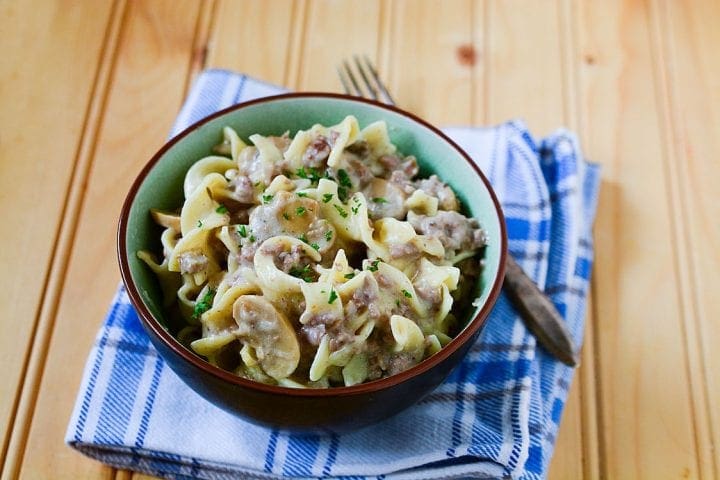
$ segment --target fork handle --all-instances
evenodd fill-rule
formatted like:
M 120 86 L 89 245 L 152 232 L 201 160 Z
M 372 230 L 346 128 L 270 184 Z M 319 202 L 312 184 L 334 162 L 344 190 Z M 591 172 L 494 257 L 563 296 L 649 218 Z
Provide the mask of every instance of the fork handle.
M 573 342 L 563 319 L 551 301 L 525 273 L 509 253 L 506 257 L 504 287 L 506 293 L 518 311 L 526 326 L 534 335 L 542 346 L 552 355 L 567 365 L 572 367 L 576 366 L 578 362 Z

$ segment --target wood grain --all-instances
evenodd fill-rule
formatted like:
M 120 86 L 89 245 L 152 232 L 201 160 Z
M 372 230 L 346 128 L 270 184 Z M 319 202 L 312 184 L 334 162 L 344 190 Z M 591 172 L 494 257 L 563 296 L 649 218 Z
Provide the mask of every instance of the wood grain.
M 685 349 L 682 339 L 682 314 L 676 287 L 678 279 L 672 259 L 675 250 L 668 204 L 656 99 L 654 88 L 648 12 L 643 2 L 622 2 L 582 3 L 578 13 L 579 49 L 584 63 L 579 75 L 580 101 L 585 147 L 590 157 L 603 163 L 603 177 L 596 229 L 596 262 L 595 266 L 597 355 L 603 361 L 598 373 L 603 458 L 602 473 L 606 478 L 639 478 L 698 477 L 697 460 Z
M 189 85 L 203 67 L 234 69 L 292 89 L 341 91 L 333 68 L 344 58 L 362 52 L 375 60 L 401 106 L 439 124 L 490 124 L 521 116 L 538 137 L 563 124 L 577 131 L 589 158 L 603 164 L 603 180 L 596 231 L 596 263 L 581 366 L 570 391 L 549 478 L 718 478 L 720 474 L 720 353 L 720 307 L 715 290 L 720 280 L 720 203 L 715 184 L 720 176 L 720 65 L 720 5 L 717 1 L 613 0 L 608 2 L 495 0 L 351 0 L 197 0 L 138 2 L 107 0 L 92 2 L 10 0 L 0 3 L 0 29 L 3 33 L 4 60 L 0 63 L 0 217 L 0 266 L 13 274 L 0 276 L 0 364 L 6 376 L 0 390 L 0 431 L 2 435 L 2 478 L 147 479 L 152 477 L 108 468 L 69 449 L 62 441 L 85 359 L 118 281 L 114 250 L 115 218 L 126 189 L 147 158 L 162 144 Z
M 386 37 L 390 43 L 388 83 L 396 101 L 401 107 L 414 113 L 432 123 L 440 125 L 456 125 L 469 124 L 472 120 L 472 112 L 475 101 L 472 63 L 461 59 L 458 52 L 474 52 L 472 3 L 468 0 L 414 2 L 404 0 L 393 3 L 390 31 Z
M 593 298 L 595 293 L 594 282 L 592 282 L 588 293 L 583 344 L 581 354 L 581 362 L 573 381 L 560 427 L 554 455 L 549 470 L 549 478 L 575 478 L 596 479 L 601 478 L 601 447 L 599 426 L 598 393 L 596 380 L 600 363 L 596 355 L 595 342 L 596 317 L 593 306 Z M 584 147 L 584 130 L 582 125 L 578 99 L 580 95 L 578 76 L 582 61 L 579 53 L 578 38 L 577 3 L 571 0 L 559 0 L 557 7 L 559 25 L 561 62 L 564 124 L 577 133 Z
M 716 347 L 720 342 L 720 304 L 717 300 L 716 287 L 720 280 L 720 206 L 717 200 L 716 179 L 720 178 L 720 168 L 717 162 L 707 160 L 716 157 L 720 147 L 720 63 L 715 47 L 720 44 L 720 35 L 716 20 L 720 15 L 720 3 L 707 1 L 695 3 L 693 9 L 682 8 L 677 2 L 657 1 L 652 3 L 656 21 L 654 40 L 657 44 L 658 67 L 656 73 L 665 112 L 663 125 L 666 145 L 666 169 L 670 180 L 668 184 L 673 210 L 674 233 L 677 245 L 675 259 L 680 277 L 686 345 L 688 356 L 700 472 L 703 478 L 717 478 L 720 474 L 720 415 L 717 410 L 720 400 L 720 355 Z
M 284 0 L 263 2 L 229 2 L 220 0 L 214 8 L 205 7 L 212 17 L 206 21 L 211 30 L 200 29 L 195 41 L 195 56 L 199 50 L 203 53 L 205 63 L 202 67 L 230 69 L 249 74 L 257 78 L 281 84 L 288 74 L 286 63 L 286 49 L 289 49 L 293 30 L 291 20 L 293 9 L 286 9 L 288 2 Z M 272 48 L 259 49 L 263 54 L 255 57 L 250 53 L 250 61 L 245 53 L 253 49 L 258 38 L 272 38 Z M 130 477 L 134 480 L 143 480 L 156 477 L 135 473 Z M 198 37 L 208 36 L 207 44 L 198 44 Z M 118 472 L 118 475 L 126 475 L 128 472 Z
M 538 137 L 564 125 L 574 127 L 576 122 L 575 105 L 568 102 L 574 97 L 571 70 L 575 67 L 574 58 L 566 53 L 573 49 L 573 38 L 568 32 L 570 19 L 561 2 L 552 2 L 492 1 L 487 3 L 485 41 L 486 73 L 477 79 L 487 84 L 476 89 L 485 93 L 485 111 L 479 117 L 489 124 L 494 124 L 518 117 L 524 119 L 531 131 Z M 583 446 L 581 396 L 582 387 L 575 379 L 569 394 L 567 407 L 563 414 L 562 426 L 558 434 L 558 445 L 550 467 L 549 478 L 581 478 L 583 474 Z M 592 358 L 584 354 L 580 370 L 593 370 Z
M 368 55 L 373 58 L 378 47 L 380 1 L 376 0 L 356 0 L 341 2 L 330 0 L 310 0 L 308 7 L 302 38 L 302 47 L 297 78 L 297 89 L 317 91 L 343 92 L 335 70 L 340 63 L 354 54 Z M 349 17 L 348 12 L 362 12 L 362 14 Z M 330 20 L 347 18 L 347 21 Z M 342 41 L 333 40 L 342 38 Z
M 63 472 L 64 478 L 92 478 L 109 474 L 99 463 L 86 458 L 61 445 L 87 353 L 119 280 L 115 258 L 115 218 L 128 187 L 141 167 L 162 144 L 183 98 L 199 5 L 197 1 L 131 2 L 125 18 L 110 94 L 100 124 L 89 177 L 71 188 L 85 190 L 74 246 L 64 280 L 64 286 L 54 321 L 55 325 L 37 400 L 22 460 L 21 476 L 29 478 L 53 478 L 54 472 Z M 48 450 L 59 453 L 47 456 Z
M 98 66 L 111 7 L 111 1 L 97 2 L 95 6 L 75 4 L 63 9 L 62 2 L 48 2 L 40 10 L 27 2 L 11 1 L 0 3 L 0 29 L 3 33 L 3 60 L 0 64 L 0 93 L 3 103 L 0 119 L 0 206 L 0 238 L 4 239 L 0 253 L 0 264 L 8 274 L 0 276 L 0 290 L 3 294 L 0 310 L 0 365 L 4 374 L 0 389 L 0 406 L 1 458 L 5 458 L 16 408 L 22 386 L 44 293 L 58 229 L 62 221 L 68 183 L 72 175 L 74 160 L 80 141 L 77 132 L 82 131 Z M 95 21 L 86 21 L 92 15 Z M 74 68 L 65 68 L 71 62 Z M 34 112 L 31 118 L 26 112 Z
M 220 0 L 214 18 L 210 42 L 207 49 L 207 67 L 228 69 L 244 73 L 271 83 L 282 85 L 286 77 L 288 44 L 293 25 L 294 3 L 286 0 L 275 0 L 259 2 L 251 0 L 234 1 Z
M 486 121 L 493 124 L 517 117 L 524 119 L 531 131 L 540 137 L 566 123 L 564 111 L 562 52 L 560 46 L 561 41 L 558 6 L 556 2 L 525 2 L 521 0 L 499 1 L 489 1 L 488 17 L 492 19 L 488 24 L 488 58 Z M 517 14 L 521 8 L 523 14 Z

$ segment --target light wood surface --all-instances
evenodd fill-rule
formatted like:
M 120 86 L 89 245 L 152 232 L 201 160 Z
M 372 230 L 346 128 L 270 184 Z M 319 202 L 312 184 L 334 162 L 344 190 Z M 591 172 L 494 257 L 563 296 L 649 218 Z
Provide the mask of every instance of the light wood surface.
M 439 125 L 492 124 L 519 116 L 539 136 L 565 125 L 578 133 L 587 156 L 604 167 L 595 237 L 596 254 L 582 363 L 573 382 L 548 477 L 560 479 L 633 478 L 720 478 L 720 303 L 716 290 L 720 282 L 720 162 L 720 3 L 712 0 L 685 2 L 669 0 L 582 2 L 571 0 L 355 0 L 161 0 L 47 1 L 8 0 L 0 3 L 0 25 L 4 54 L 0 64 L 0 253 L 2 301 L 0 305 L 0 434 L 2 438 L 2 478 L 141 479 L 145 476 L 112 470 L 64 446 L 63 438 L 87 354 L 119 280 L 115 257 L 116 218 L 127 188 L 144 163 L 162 145 L 190 84 L 203 68 L 230 68 L 292 89 L 340 91 L 334 66 L 354 52 L 373 57 L 400 105 Z

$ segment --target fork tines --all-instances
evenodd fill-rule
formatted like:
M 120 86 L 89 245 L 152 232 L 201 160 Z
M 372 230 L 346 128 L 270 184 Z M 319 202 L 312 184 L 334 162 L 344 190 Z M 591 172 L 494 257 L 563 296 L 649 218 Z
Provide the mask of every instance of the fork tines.
M 362 56 L 354 55 L 352 65 L 346 59 L 342 63 L 342 67 L 338 67 L 338 74 L 344 89 L 347 94 L 372 99 L 393 105 L 396 104 L 380 79 L 376 70 L 367 56 Z

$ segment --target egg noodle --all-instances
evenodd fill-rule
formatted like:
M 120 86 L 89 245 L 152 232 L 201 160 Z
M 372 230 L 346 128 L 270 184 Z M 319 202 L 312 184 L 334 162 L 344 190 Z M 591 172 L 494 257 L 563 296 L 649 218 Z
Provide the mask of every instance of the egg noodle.
M 374 122 L 361 130 L 356 119 L 350 116 L 331 127 L 316 125 L 291 137 L 251 135 L 248 146 L 230 126 L 223 129 L 223 140 L 212 155 L 196 161 L 187 172 L 183 185 L 185 200 L 179 213 L 152 210 L 153 219 L 162 227 L 163 262 L 158 264 L 150 252 L 140 251 L 137 255 L 156 273 L 164 294 L 166 308 L 176 310 L 184 326 L 177 333 L 178 340 L 213 364 L 247 378 L 266 383 L 292 387 L 326 387 L 358 384 L 401 372 L 439 351 L 459 329 L 453 301 L 470 298 L 476 284 L 486 237 L 476 221 L 459 213 L 460 205 L 453 191 L 436 176 L 419 180 L 416 158 L 399 154 L 390 140 L 384 122 Z

